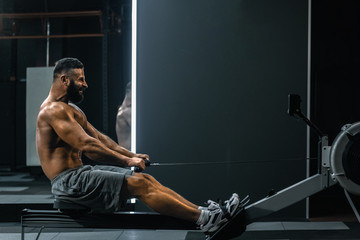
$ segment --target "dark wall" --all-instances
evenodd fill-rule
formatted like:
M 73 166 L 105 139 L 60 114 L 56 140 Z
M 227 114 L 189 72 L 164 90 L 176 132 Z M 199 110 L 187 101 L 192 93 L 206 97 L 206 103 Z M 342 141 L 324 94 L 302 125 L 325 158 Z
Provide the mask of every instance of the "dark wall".
M 343 125 L 360 121 L 360 100 L 359 95 L 360 83 L 359 79 L 360 49 L 359 43 L 360 39 L 360 2 L 349 0 L 342 1 L 328 0 L 317 0 L 312 2 L 312 63 L 311 67 L 312 89 L 312 119 L 320 128 L 325 133 L 329 135 L 330 146 Z M 346 214 L 354 216 L 350 207 L 340 186 L 336 186 L 310 198 L 310 217 L 329 216 L 339 214 Z M 316 137 L 314 137 L 312 143 L 312 154 L 316 157 Z M 316 166 L 311 167 L 314 173 L 317 170 Z M 360 198 L 353 196 L 353 198 L 360 202 Z
M 15 158 L 15 114 L 14 116 L 16 103 L 15 92 L 15 83 L 11 82 L 0 82 L 0 107 L 2 114 L 1 113 L 2 118 L 0 128 L 1 134 L 2 132 L 2 137 L 0 141 L 0 147 L 1 145 L 0 152 L 1 160 L 4 164 L 8 166 L 12 165 Z
M 303 97 L 303 109 L 306 113 L 307 57 L 307 1 L 266 0 L 232 1 L 221 1 L 211 0 L 195 1 L 139 0 L 138 5 L 138 33 L 137 144 L 138 152 L 148 152 L 153 162 L 168 163 L 205 163 L 177 166 L 152 167 L 148 171 L 164 183 L 182 194 L 194 202 L 201 203 L 209 199 L 226 198 L 233 192 L 238 192 L 242 195 L 250 194 L 251 200 L 255 201 L 266 196 L 270 189 L 281 190 L 305 177 L 306 135 L 306 125 L 287 116 L 287 94 L 298 93 Z M 301 203 L 291 210 L 290 216 L 305 216 L 305 210 Z
M 358 67 L 360 63 L 360 48 L 359 44 L 360 36 L 360 17 L 358 13 L 360 9 L 360 3 L 357 1 L 348 1 L 340 2 L 336 1 L 314 1 L 313 6 L 313 34 L 312 69 L 313 85 L 314 99 L 314 107 L 313 116 L 325 132 L 329 134 L 330 141 L 332 142 L 342 126 L 348 123 L 352 123 L 360 120 L 360 104 L 358 92 L 360 88 Z

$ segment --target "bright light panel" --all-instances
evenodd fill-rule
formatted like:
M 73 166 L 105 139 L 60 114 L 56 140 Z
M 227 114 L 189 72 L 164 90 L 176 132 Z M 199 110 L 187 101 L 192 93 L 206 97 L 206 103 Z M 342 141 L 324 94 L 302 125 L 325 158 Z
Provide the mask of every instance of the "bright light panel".
M 132 42 L 131 49 L 132 47 L 131 53 L 132 51 L 131 58 L 131 81 L 132 86 L 131 91 L 132 96 L 131 99 L 132 103 L 131 104 L 131 151 L 135 153 L 136 153 L 136 90 L 137 86 L 136 75 L 136 70 L 137 70 L 136 66 L 137 58 L 136 60 L 137 48 L 137 0 L 132 0 Z

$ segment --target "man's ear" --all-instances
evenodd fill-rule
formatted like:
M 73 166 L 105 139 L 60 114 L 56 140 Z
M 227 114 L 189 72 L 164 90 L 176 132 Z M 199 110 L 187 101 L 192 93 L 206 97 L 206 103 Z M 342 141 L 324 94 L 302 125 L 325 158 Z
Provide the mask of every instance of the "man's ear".
M 65 75 L 61 75 L 60 78 L 61 82 L 66 86 L 69 86 L 69 78 Z

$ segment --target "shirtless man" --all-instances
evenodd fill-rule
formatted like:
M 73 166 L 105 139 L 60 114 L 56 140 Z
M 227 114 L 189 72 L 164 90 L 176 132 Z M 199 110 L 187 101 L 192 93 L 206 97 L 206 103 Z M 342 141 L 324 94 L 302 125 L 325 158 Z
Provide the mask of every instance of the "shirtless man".
M 120 145 L 127 149 L 130 149 L 131 145 L 131 83 L 128 83 L 126 87 L 126 92 L 125 97 L 122 104 L 119 108 L 117 113 L 115 129 L 116 129 L 116 133 L 119 146 Z
M 238 195 L 234 193 L 226 205 L 227 213 L 222 211 L 218 204 L 210 200 L 208 207 L 200 207 L 188 201 L 170 189 L 163 186 L 150 175 L 142 173 L 136 173 L 124 167 L 135 166 L 145 171 L 145 163 L 143 159 L 149 160 L 149 156 L 145 154 L 135 154 L 120 146 L 108 137 L 96 130 L 88 121 L 84 113 L 74 104 L 82 100 L 84 91 L 88 88 L 85 78 L 83 64 L 76 58 L 64 58 L 57 62 L 54 70 L 52 87 L 48 96 L 41 106 L 37 121 L 36 144 L 42 168 L 46 176 L 51 180 L 52 192 L 56 198 L 63 199 L 85 206 L 97 211 L 118 211 L 122 201 L 135 196 L 157 212 L 197 223 L 204 232 L 213 232 L 226 220 L 225 215 L 232 214 L 237 206 L 239 201 Z M 85 154 L 89 159 L 120 166 L 96 166 L 82 165 L 81 154 Z

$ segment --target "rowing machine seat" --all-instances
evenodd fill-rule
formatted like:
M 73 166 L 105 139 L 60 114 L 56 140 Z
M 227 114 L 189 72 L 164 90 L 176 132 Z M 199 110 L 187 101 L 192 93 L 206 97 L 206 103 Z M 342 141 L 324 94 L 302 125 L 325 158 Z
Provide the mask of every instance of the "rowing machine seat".
M 53 206 L 54 209 L 58 209 L 61 212 L 69 214 L 82 214 L 91 213 L 92 211 L 93 210 L 85 206 L 72 202 L 68 200 L 61 199 L 55 198 Z

